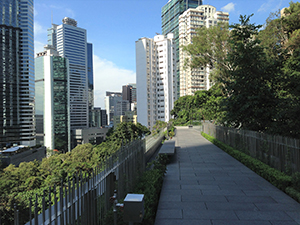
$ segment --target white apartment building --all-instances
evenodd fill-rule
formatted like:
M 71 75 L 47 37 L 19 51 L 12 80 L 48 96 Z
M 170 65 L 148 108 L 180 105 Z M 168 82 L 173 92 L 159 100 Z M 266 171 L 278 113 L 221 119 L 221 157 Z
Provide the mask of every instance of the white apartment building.
M 179 17 L 179 45 L 184 46 L 192 43 L 192 37 L 197 33 L 196 29 L 205 26 L 208 28 L 216 25 L 220 22 L 229 22 L 229 14 L 225 12 L 220 11 L 216 11 L 216 7 L 209 5 L 201 5 L 196 8 L 191 8 L 187 10 L 181 15 Z M 186 58 L 190 56 L 180 48 L 179 51 L 180 88 L 180 96 L 193 95 L 196 91 L 201 90 L 207 90 L 213 85 L 209 77 L 211 69 L 209 66 L 193 69 L 189 68 L 184 65 Z
M 176 53 L 174 39 L 174 35 L 170 32 L 167 36 L 161 35 L 156 35 L 154 39 L 142 37 L 136 43 L 136 70 L 137 104 L 137 118 L 139 123 L 151 129 L 157 120 L 168 122 L 171 117 L 170 113 L 173 108 L 177 95 L 176 80 Z

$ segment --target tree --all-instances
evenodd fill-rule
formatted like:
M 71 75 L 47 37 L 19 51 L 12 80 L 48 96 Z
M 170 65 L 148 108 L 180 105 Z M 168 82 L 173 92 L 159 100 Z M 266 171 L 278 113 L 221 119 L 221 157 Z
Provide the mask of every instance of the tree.
M 192 38 L 192 43 L 187 46 L 181 47 L 187 52 L 190 57 L 186 59 L 185 65 L 194 68 L 199 68 L 208 66 L 215 69 L 210 73 L 210 79 L 215 80 L 213 81 L 222 85 L 229 80 L 228 73 L 231 69 L 231 65 L 226 61 L 228 51 L 230 50 L 229 41 L 230 33 L 227 23 L 218 23 L 218 25 L 207 28 L 204 26 L 197 30 L 197 35 Z
M 175 125 L 178 124 L 185 125 L 189 124 L 193 120 L 208 120 L 221 121 L 221 117 L 222 113 L 221 106 L 222 99 L 224 98 L 218 85 L 214 85 L 210 90 L 206 91 L 207 90 L 199 91 L 195 92 L 194 96 L 184 96 L 180 97 L 177 101 L 175 101 L 174 107 L 171 113 L 175 118 Z
M 276 134 L 298 138 L 300 137 L 300 133 L 298 129 L 300 125 L 297 115 L 300 109 L 299 99 L 300 101 L 300 74 L 299 55 L 300 51 L 299 47 L 300 39 L 300 27 L 299 22 L 300 16 L 300 3 L 295 3 L 291 2 L 289 8 L 284 9 L 284 13 L 281 18 L 279 12 L 272 14 L 268 19 L 264 30 L 260 31 L 259 37 L 262 41 L 261 44 L 266 53 L 269 67 L 269 72 L 273 74 L 274 79 L 272 86 L 276 93 L 276 108 L 274 107 L 273 111 L 277 113 L 273 123 L 271 132 Z
M 272 110 L 274 106 L 275 97 L 271 87 L 272 79 L 271 74 L 269 74 L 266 67 L 267 63 L 266 57 L 264 52 L 257 37 L 258 29 L 262 26 L 249 23 L 252 15 L 250 16 L 240 16 L 240 24 L 236 24 L 229 26 L 232 28 L 230 42 L 231 50 L 228 54 L 228 61 L 231 66 L 232 64 L 232 69 L 229 73 L 231 82 L 226 84 L 229 95 L 225 102 L 226 108 L 226 113 L 225 120 L 228 125 L 256 131 L 264 131 L 270 128 L 273 117 Z
M 148 134 L 150 134 L 150 132 L 148 128 L 144 126 L 139 123 L 135 124 L 131 122 L 123 122 L 119 124 L 118 123 L 117 127 L 109 137 L 107 137 L 107 140 L 110 141 L 114 141 L 120 143 L 123 141 L 132 141 L 135 139 L 140 139 L 144 136 Z

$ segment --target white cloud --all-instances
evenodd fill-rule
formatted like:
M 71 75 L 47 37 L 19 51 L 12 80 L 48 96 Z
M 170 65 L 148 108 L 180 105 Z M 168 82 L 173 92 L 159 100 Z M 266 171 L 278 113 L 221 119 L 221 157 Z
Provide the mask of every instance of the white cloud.
M 123 85 L 130 83 L 136 83 L 136 73 L 133 71 L 120 68 L 112 62 L 105 59 L 102 59 L 95 55 L 93 57 L 94 79 L 94 89 L 95 107 L 99 107 L 104 108 L 105 105 L 104 102 L 106 91 L 113 91 L 117 92 L 121 91 Z
M 281 8 L 282 6 L 282 4 L 283 0 L 277 1 L 279 0 L 268 0 L 267 2 L 263 3 L 257 11 L 258 12 L 264 12 L 275 11 Z
M 44 51 L 44 45 L 47 43 L 43 43 L 39 41 L 35 40 L 34 43 L 35 54 L 40 52 Z
M 229 13 L 230 12 L 234 11 L 235 9 L 235 4 L 231 2 L 232 3 L 229 3 L 223 7 L 222 6 L 221 10 Z
M 67 17 L 74 18 L 75 18 L 75 12 L 71 9 L 67 8 L 65 9 Z
M 40 23 L 35 20 L 34 25 L 34 34 L 37 35 L 43 34 L 47 34 L 47 28 L 45 28 L 41 25 L 40 24 Z

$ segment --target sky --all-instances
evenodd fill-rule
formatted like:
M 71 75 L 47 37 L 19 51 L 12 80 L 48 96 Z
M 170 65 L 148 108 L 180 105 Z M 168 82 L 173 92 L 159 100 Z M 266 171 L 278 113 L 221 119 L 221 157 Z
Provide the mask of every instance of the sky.
M 69 17 L 77 20 L 77 26 L 87 30 L 87 41 L 93 44 L 94 87 L 95 103 L 95 107 L 105 108 L 104 99 L 106 91 L 121 91 L 122 85 L 136 82 L 135 47 L 135 41 L 142 37 L 153 38 L 157 33 L 161 33 L 161 9 L 169 0 L 34 0 L 35 30 L 35 53 L 43 51 L 43 47 L 47 42 L 47 28 L 50 28 L 52 23 L 60 25 L 64 17 Z M 241 0 L 203 0 L 203 4 L 208 4 L 214 6 L 219 11 L 229 12 L 229 24 L 238 23 L 240 15 L 247 15 L 254 14 L 251 20 L 252 23 L 263 25 L 270 14 L 270 13 L 289 6 L 290 0 L 253 0 L 249 1 Z

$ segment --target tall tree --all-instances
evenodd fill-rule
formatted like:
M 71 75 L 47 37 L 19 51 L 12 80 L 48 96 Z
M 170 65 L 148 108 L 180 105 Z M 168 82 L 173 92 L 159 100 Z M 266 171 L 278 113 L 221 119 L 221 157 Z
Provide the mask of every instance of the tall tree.
M 193 68 L 197 68 L 209 66 L 209 67 L 214 68 L 210 75 L 210 79 L 222 85 L 229 80 L 228 73 L 231 69 L 231 65 L 226 61 L 228 51 L 230 50 L 229 41 L 230 33 L 227 23 L 218 23 L 218 26 L 213 26 L 208 28 L 204 26 L 197 30 L 197 35 L 192 38 L 192 43 L 186 46 L 182 46 L 183 50 L 187 52 L 190 57 L 187 58 L 185 64 Z
M 265 54 L 257 38 L 258 30 L 262 26 L 249 23 L 252 15 L 250 16 L 240 16 L 240 23 L 229 26 L 233 29 L 231 31 L 230 43 L 231 49 L 228 53 L 228 63 L 232 66 L 232 70 L 229 71 L 230 79 L 226 84 L 230 96 L 226 100 L 226 114 L 225 121 L 231 126 L 258 131 L 264 131 L 269 129 L 273 119 L 272 110 L 274 106 L 274 95 L 271 88 L 271 78 L 266 69 L 266 65 L 267 63 Z

